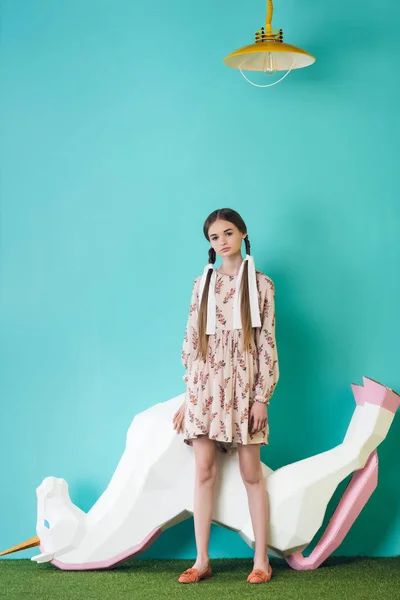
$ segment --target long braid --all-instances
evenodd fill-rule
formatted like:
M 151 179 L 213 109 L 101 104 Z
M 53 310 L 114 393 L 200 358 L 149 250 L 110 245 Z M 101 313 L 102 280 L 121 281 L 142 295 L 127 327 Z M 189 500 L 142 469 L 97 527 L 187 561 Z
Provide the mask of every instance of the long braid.
M 248 275 L 248 261 L 245 261 L 242 278 L 240 294 L 241 296 L 241 313 L 243 345 L 243 350 L 247 353 L 253 337 L 253 332 L 251 316 Z M 251 248 L 248 234 L 244 240 L 245 242 L 246 254 L 250 256 L 250 250 Z
M 208 339 L 206 331 L 207 327 L 207 320 L 208 298 L 210 283 L 213 270 L 209 268 L 205 283 L 198 316 L 198 334 L 199 338 L 198 351 L 200 357 L 204 360 L 206 360 L 208 344 Z M 215 264 L 216 260 L 216 251 L 210 246 L 208 253 L 208 264 Z

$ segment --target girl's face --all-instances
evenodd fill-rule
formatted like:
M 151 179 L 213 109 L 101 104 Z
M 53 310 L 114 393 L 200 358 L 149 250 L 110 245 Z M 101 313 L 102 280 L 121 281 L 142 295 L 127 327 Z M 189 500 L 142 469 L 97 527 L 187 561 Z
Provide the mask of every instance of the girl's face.
M 240 232 L 238 228 L 231 222 L 223 220 L 217 220 L 209 227 L 208 234 L 212 248 L 215 250 L 216 254 L 221 256 L 223 258 L 229 256 L 231 257 L 238 253 L 240 253 L 242 241 L 247 235 Z

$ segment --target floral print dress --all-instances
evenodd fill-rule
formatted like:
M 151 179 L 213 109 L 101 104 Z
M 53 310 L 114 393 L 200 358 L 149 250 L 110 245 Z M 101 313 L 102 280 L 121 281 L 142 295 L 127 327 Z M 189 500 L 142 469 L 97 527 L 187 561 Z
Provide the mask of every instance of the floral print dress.
M 233 315 L 232 304 L 236 285 L 237 275 L 226 275 L 217 271 L 215 286 L 216 308 L 216 333 L 208 336 L 208 347 L 206 360 L 196 357 L 199 343 L 197 325 L 199 305 L 199 286 L 201 277 L 196 278 L 194 282 L 188 319 L 182 349 L 182 362 L 187 372 L 183 378 L 186 383 L 184 427 L 184 442 L 191 445 L 192 439 L 204 434 L 216 441 L 220 449 L 225 452 L 242 444 L 268 444 L 269 428 L 268 422 L 263 430 L 253 434 L 249 430 L 249 412 L 256 399 L 268 404 L 279 378 L 278 358 L 275 337 L 275 310 L 274 285 L 272 280 L 260 271 L 256 271 L 256 276 L 261 323 L 261 327 L 254 328 L 254 341 L 247 355 L 242 352 L 242 329 L 233 329 Z

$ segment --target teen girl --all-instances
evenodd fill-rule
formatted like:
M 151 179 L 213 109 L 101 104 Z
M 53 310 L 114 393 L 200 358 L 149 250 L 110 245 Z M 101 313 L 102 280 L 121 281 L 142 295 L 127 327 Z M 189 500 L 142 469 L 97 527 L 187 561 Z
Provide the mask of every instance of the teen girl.
M 212 212 L 204 222 L 203 232 L 210 244 L 209 259 L 202 276 L 195 279 L 182 351 L 182 362 L 186 369 L 184 379 L 186 383 L 185 401 L 173 418 L 175 431 L 184 433 L 184 442 L 193 446 L 195 457 L 194 520 L 197 555 L 194 565 L 179 577 L 181 583 L 194 583 L 212 576 L 208 551 L 217 467 L 216 454 L 218 450 L 225 451 L 237 448 L 242 479 L 246 488 L 255 541 L 255 549 L 253 570 L 247 579 L 248 583 L 263 583 L 271 580 L 272 570 L 267 556 L 268 503 L 260 460 L 260 446 L 268 444 L 269 431 L 267 407 L 275 389 L 279 376 L 278 360 L 275 336 L 274 284 L 268 276 L 255 269 L 246 226 L 240 215 L 232 209 L 225 208 Z M 214 269 L 217 254 L 223 259 L 219 269 Z M 240 251 L 244 240 L 246 254 L 244 260 Z

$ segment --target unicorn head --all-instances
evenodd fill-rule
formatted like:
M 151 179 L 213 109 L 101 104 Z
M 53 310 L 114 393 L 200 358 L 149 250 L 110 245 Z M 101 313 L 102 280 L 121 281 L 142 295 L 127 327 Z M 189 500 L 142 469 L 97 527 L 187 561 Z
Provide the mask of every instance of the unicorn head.
M 36 491 L 37 495 L 37 524 L 36 529 L 40 544 L 41 554 L 33 557 L 32 560 L 39 562 L 45 562 L 53 559 L 78 546 L 85 533 L 85 520 L 86 514 L 72 503 L 69 495 L 67 482 L 63 478 L 46 477 Z

